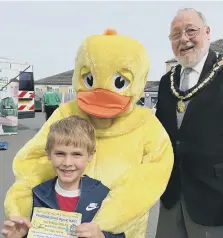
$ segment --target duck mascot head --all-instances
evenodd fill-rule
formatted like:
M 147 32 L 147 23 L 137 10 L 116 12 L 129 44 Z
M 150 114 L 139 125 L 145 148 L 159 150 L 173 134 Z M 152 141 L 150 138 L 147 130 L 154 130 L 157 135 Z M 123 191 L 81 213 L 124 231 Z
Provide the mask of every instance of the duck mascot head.
M 145 49 L 139 42 L 134 39 L 116 34 L 116 32 L 111 30 L 107 30 L 104 35 L 98 35 L 92 36 L 86 39 L 80 48 L 78 53 L 73 81 L 77 95 L 77 101 L 80 108 L 89 115 L 96 118 L 104 118 L 111 119 L 125 116 L 131 112 L 132 112 L 144 89 L 149 69 L 149 61 Z
M 145 48 L 136 40 L 130 37 L 119 35 L 113 30 L 108 29 L 104 34 L 91 36 L 84 40 L 78 51 L 73 77 L 73 85 L 76 92 L 76 99 L 61 105 L 39 131 L 17 154 L 13 163 L 13 169 L 16 179 L 6 195 L 5 206 L 6 215 L 19 215 L 30 217 L 32 206 L 32 188 L 42 182 L 54 177 L 54 172 L 45 152 L 46 138 L 51 124 L 58 120 L 71 115 L 78 115 L 87 119 L 93 124 L 96 130 L 96 152 L 93 160 L 89 163 L 85 173 L 89 176 L 99 180 L 111 190 L 104 201 L 99 211 L 94 218 L 94 222 L 98 223 L 101 229 L 116 234 L 124 232 L 127 238 L 141 238 L 145 237 L 149 210 L 160 197 L 166 188 L 173 167 L 173 153 L 171 143 L 166 132 L 150 109 L 135 105 L 143 93 L 149 70 L 149 61 Z

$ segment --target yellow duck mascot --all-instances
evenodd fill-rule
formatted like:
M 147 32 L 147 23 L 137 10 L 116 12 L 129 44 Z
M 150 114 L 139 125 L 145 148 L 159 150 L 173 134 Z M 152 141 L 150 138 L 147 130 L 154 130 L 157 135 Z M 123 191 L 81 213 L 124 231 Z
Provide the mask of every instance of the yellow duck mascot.
M 104 230 L 115 233 L 125 232 L 127 238 L 145 238 L 149 210 L 159 199 L 166 187 L 173 167 L 173 153 L 171 143 L 166 132 L 150 108 L 135 106 L 143 93 L 149 70 L 149 61 L 145 48 L 135 39 L 117 34 L 115 30 L 108 30 L 104 34 L 91 36 L 86 39 L 78 50 L 73 78 L 73 83 L 77 96 L 75 100 L 60 105 L 34 138 L 29 141 L 17 154 L 13 163 L 13 169 L 16 179 L 6 196 L 5 203 L 6 216 L 19 215 L 30 217 L 32 205 L 32 197 L 31 188 L 55 176 L 51 164 L 47 158 L 45 150 L 46 140 L 50 125 L 58 120 L 75 114 L 88 119 L 94 126 L 96 130 L 97 141 L 95 158 L 88 166 L 86 174 L 101 181 L 111 189 L 100 210 L 94 220 Z

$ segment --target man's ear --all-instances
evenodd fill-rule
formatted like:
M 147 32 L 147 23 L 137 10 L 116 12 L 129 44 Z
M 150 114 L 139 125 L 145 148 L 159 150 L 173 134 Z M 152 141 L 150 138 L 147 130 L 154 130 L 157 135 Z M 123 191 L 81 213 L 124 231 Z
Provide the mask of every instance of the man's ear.
M 208 36 L 208 40 L 210 40 L 210 27 L 208 25 L 206 28 L 206 33 Z

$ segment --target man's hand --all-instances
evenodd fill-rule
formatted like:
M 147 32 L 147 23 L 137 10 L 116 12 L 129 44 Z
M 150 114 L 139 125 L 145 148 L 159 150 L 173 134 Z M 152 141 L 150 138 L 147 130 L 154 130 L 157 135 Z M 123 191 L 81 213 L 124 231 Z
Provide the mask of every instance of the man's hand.
M 18 124 L 18 118 L 14 116 L 12 116 L 2 117 L 0 114 L 0 124 L 4 125 L 5 126 L 17 126 Z
M 24 217 L 20 217 L 19 216 L 15 217 L 10 217 L 9 220 L 4 221 L 4 225 L 2 231 L 1 229 L 1 234 L 5 236 L 7 238 L 21 238 L 25 236 L 28 232 L 29 228 L 31 228 L 31 222 Z
M 12 126 L 17 126 L 18 124 L 18 117 L 12 116 L 8 116 L 5 118 L 9 120 L 9 124 Z
M 45 105 L 43 104 L 41 105 L 42 113 L 45 112 Z
M 78 226 L 77 227 L 77 237 L 84 238 L 105 238 L 105 237 L 101 230 L 100 231 L 100 227 L 97 224 L 93 223 L 84 223 Z

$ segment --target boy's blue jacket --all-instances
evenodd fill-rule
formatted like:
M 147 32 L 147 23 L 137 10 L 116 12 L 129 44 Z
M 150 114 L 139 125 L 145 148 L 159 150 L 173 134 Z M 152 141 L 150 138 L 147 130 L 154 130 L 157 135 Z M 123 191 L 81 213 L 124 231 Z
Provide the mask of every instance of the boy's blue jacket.
M 81 179 L 81 183 L 80 188 L 81 192 L 79 201 L 75 210 L 75 212 L 82 214 L 82 223 L 88 222 L 92 221 L 97 212 L 100 208 L 103 201 L 106 197 L 109 192 L 109 188 L 108 188 L 99 181 L 91 178 L 85 175 Z M 57 202 L 55 188 L 57 177 L 47 181 L 33 188 L 33 207 L 40 207 L 56 209 L 60 210 L 59 206 Z M 106 238 L 125 238 L 125 233 L 115 234 L 111 234 L 113 233 L 103 231 Z

